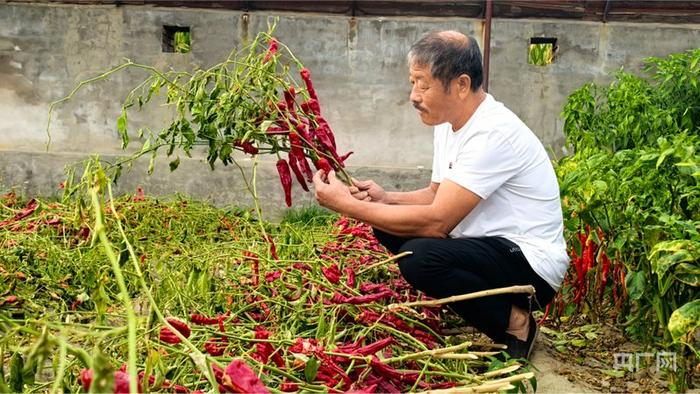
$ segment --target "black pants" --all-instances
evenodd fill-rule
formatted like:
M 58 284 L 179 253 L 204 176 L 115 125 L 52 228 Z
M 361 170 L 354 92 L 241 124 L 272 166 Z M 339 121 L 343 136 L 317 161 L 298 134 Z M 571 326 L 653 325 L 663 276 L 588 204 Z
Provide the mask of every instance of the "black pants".
M 534 272 L 517 245 L 506 239 L 498 237 L 463 238 L 402 238 L 374 229 L 375 237 L 394 254 L 410 250 L 414 253 L 399 260 L 400 271 L 407 282 L 430 297 L 439 298 L 469 293 L 488 289 L 529 284 L 535 287 L 535 299 L 531 300 L 527 294 L 505 294 L 452 303 L 450 307 L 469 324 L 475 327 L 495 341 L 503 340 L 509 321 L 512 304 L 526 310 L 546 306 L 555 295 L 555 291 L 547 282 Z

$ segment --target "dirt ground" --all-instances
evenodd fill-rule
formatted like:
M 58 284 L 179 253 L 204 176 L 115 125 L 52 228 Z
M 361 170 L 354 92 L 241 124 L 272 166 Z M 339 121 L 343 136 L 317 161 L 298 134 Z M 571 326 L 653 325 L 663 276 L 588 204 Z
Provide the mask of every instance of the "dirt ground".
M 669 392 L 668 385 L 664 375 L 656 369 L 656 355 L 636 344 L 629 342 L 621 332 L 613 327 L 601 325 L 587 325 L 563 332 L 543 326 L 530 361 L 537 378 L 537 393 L 593 393 L 597 392 L 632 393 L 662 393 Z M 625 370 L 621 361 L 621 355 L 631 355 L 630 370 Z M 642 356 L 638 365 L 634 362 L 636 353 Z M 648 356 L 648 363 L 644 365 L 644 354 Z M 699 389 L 690 389 L 690 393 L 699 393 Z

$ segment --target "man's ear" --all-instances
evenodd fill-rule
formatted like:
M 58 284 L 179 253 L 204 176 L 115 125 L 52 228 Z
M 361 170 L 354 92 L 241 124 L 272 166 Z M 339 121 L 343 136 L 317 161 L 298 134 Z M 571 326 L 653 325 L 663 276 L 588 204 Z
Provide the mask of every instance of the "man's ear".
M 458 94 L 462 97 L 464 97 L 468 96 L 471 92 L 471 78 L 466 74 L 461 74 L 457 79 L 456 81 Z

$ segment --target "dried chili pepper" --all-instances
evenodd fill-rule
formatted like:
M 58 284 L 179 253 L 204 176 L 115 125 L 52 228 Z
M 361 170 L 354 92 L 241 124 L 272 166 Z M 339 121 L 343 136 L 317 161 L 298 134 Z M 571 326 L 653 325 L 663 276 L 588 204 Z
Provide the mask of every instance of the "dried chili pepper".
M 285 159 L 279 159 L 276 165 L 277 169 L 284 192 L 286 205 L 291 208 L 292 203 L 291 188 L 292 186 L 290 169 Z

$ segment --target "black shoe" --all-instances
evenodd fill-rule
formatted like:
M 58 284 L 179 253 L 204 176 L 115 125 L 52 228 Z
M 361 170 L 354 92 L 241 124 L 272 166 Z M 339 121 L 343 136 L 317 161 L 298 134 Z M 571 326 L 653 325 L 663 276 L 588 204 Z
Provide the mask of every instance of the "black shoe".
M 540 329 L 531 313 L 529 319 L 529 323 L 528 336 L 526 341 L 519 340 L 514 335 L 506 334 L 506 338 L 502 341 L 508 348 L 504 351 L 513 359 L 524 359 L 528 360 L 532 351 L 537 336 Z

